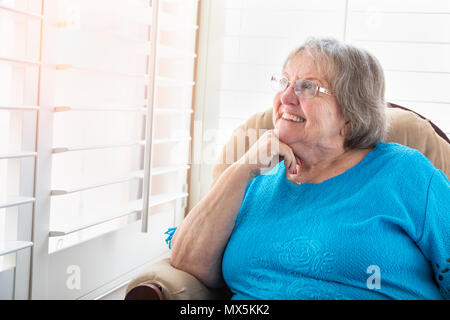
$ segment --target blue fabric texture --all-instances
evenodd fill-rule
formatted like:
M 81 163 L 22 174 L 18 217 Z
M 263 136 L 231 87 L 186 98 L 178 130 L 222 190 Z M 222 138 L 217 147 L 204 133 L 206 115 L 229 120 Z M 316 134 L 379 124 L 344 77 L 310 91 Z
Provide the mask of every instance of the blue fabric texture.
M 381 142 L 360 163 L 341 174 L 318 184 L 306 183 L 298 185 L 291 183 L 285 176 L 284 161 L 280 163 L 269 172 L 253 179 L 246 187 L 244 198 L 222 260 L 222 268 L 224 280 L 233 293 L 232 299 L 435 299 L 450 298 L 450 195 L 450 184 L 446 176 L 418 151 L 395 143 Z

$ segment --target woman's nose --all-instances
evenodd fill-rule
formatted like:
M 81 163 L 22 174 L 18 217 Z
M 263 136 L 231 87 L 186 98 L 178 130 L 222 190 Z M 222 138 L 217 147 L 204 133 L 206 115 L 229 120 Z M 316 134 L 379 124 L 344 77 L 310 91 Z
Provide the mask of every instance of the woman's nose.
M 296 94 L 295 93 L 293 85 L 290 85 L 281 95 L 281 100 L 282 104 L 287 104 L 294 105 L 298 104 L 298 98 Z

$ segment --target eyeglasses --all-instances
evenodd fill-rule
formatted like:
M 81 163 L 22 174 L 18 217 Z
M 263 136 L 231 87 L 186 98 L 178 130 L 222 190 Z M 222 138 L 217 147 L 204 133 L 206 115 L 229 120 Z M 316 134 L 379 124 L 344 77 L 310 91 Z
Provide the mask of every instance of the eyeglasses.
M 319 91 L 323 93 L 331 96 L 333 94 L 329 90 L 318 86 L 311 81 L 298 79 L 300 80 L 295 80 L 294 85 L 294 90 L 295 94 L 299 97 L 306 98 L 312 98 L 316 96 Z M 290 86 L 291 82 L 287 77 L 280 75 L 273 75 L 271 78 L 271 85 L 274 90 L 278 92 L 283 92 Z

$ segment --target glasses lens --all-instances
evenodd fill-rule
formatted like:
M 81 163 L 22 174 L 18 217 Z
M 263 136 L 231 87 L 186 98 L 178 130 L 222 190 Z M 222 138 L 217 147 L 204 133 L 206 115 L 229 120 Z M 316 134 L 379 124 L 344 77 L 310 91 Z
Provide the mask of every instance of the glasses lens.
M 305 98 L 311 98 L 315 96 L 317 92 L 318 87 L 312 82 L 307 80 L 298 80 L 295 82 L 294 89 L 295 93 L 299 96 Z
M 278 92 L 280 91 L 284 91 L 287 86 L 288 82 L 288 81 L 285 77 L 277 75 L 273 75 L 271 78 L 271 86 L 273 90 Z

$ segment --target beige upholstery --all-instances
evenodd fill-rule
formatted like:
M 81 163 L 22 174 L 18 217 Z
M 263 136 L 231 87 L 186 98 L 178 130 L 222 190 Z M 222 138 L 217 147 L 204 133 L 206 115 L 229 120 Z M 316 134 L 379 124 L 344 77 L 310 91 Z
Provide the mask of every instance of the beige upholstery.
M 162 292 L 165 299 L 170 300 L 202 300 L 221 299 L 225 298 L 227 294 L 225 289 L 209 289 L 193 276 L 188 273 L 177 269 L 171 266 L 168 257 L 155 263 L 146 271 L 133 280 L 128 284 L 126 292 L 128 293 L 131 289 L 140 284 L 149 282 L 162 288 Z
M 396 142 L 418 150 L 428 157 L 432 163 L 450 177 L 450 144 L 436 134 L 430 124 L 413 113 L 399 109 L 389 108 L 390 128 L 386 142 Z M 147 272 L 142 274 L 131 282 L 128 287 L 127 292 L 137 285 L 146 282 L 151 282 L 161 286 L 163 295 L 167 299 L 220 299 L 230 297 L 227 288 L 223 290 L 212 290 L 204 286 L 201 282 L 191 275 L 176 269 L 171 266 L 167 258 L 151 266 Z M 246 139 L 245 150 L 241 150 L 241 153 L 237 153 L 236 140 L 245 136 L 248 129 L 272 129 L 272 107 L 264 112 L 256 114 L 235 130 L 233 135 L 223 149 L 220 158 L 213 170 L 213 184 L 224 170 L 230 165 L 226 163 L 227 150 L 234 150 L 233 161 L 241 157 L 250 146 L 249 139 Z M 257 132 L 258 138 L 263 132 Z

